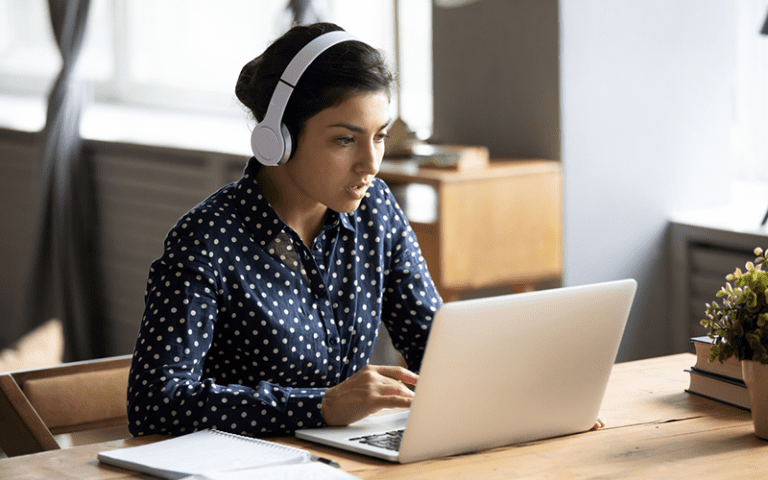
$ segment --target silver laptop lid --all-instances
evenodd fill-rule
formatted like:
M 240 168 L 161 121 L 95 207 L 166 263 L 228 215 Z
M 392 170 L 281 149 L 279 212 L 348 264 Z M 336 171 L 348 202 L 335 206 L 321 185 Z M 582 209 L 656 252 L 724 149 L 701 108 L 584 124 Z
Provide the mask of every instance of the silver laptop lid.
M 597 417 L 610 373 L 615 360 L 637 286 L 633 279 L 450 303 L 446 303 L 436 314 L 422 365 L 421 372 L 398 460 L 403 463 L 557 436 L 589 430 Z
M 553 437 L 588 430 L 594 425 L 634 297 L 637 284 L 633 279 L 445 304 L 436 315 L 423 362 L 415 399 L 409 413 L 370 417 L 348 426 L 297 430 L 296 436 L 303 439 L 403 463 Z M 352 440 L 357 437 L 404 428 L 405 432 L 399 453 Z

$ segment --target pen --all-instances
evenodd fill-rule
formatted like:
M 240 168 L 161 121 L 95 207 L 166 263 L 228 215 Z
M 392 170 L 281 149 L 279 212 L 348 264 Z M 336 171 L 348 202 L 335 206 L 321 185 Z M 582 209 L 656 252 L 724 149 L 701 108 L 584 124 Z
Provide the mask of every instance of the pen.
M 327 458 L 321 457 L 314 457 L 313 455 L 312 459 L 313 461 L 317 461 L 328 465 L 337 468 L 341 468 L 340 464 L 333 460 Z

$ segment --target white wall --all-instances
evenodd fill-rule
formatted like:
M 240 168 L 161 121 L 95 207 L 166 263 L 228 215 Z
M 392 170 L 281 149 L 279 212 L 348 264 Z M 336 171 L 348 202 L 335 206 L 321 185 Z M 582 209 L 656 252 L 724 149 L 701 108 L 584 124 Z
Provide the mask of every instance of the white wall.
M 628 277 L 637 278 L 640 287 L 618 359 L 624 360 L 670 353 L 670 322 L 686 320 L 667 317 L 667 293 L 669 289 L 666 267 L 668 260 L 665 235 L 669 212 L 715 205 L 728 174 L 725 165 L 730 152 L 729 133 L 733 105 L 734 1 L 712 0 L 561 0 L 561 108 L 565 219 L 564 284 L 571 285 Z
M 575 285 L 634 276 L 640 284 L 620 354 L 619 361 L 671 353 L 671 322 L 687 320 L 668 317 L 666 222 L 672 211 L 713 206 L 728 174 L 724 164 L 730 153 L 729 132 L 733 106 L 734 0 L 483 0 L 468 6 L 450 10 L 434 9 L 433 18 L 435 133 L 440 141 L 488 145 L 493 154 L 526 157 L 537 156 L 562 160 L 564 174 L 564 285 Z

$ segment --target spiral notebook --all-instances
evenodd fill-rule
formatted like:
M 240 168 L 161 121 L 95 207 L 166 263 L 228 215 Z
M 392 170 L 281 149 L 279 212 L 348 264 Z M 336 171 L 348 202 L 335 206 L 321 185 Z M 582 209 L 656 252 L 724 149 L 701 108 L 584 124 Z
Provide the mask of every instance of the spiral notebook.
M 181 479 L 186 477 L 201 478 L 246 478 L 250 471 L 252 476 L 261 477 L 260 472 L 268 473 L 270 478 L 292 478 L 298 466 L 305 474 L 308 469 L 313 469 L 312 478 L 324 478 L 349 479 L 358 478 L 322 463 L 308 451 L 266 441 L 211 429 L 207 429 L 186 435 L 135 447 L 106 451 L 98 453 L 98 460 L 103 463 L 167 479 Z M 279 475 L 281 465 L 286 468 L 284 477 Z

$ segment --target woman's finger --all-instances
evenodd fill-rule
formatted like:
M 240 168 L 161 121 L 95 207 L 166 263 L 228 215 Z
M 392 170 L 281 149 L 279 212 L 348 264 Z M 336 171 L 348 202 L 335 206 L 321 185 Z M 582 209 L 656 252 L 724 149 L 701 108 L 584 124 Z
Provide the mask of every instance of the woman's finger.
M 376 372 L 386 377 L 394 379 L 409 385 L 415 385 L 419 378 L 417 374 L 399 366 L 369 366 L 377 371 Z

